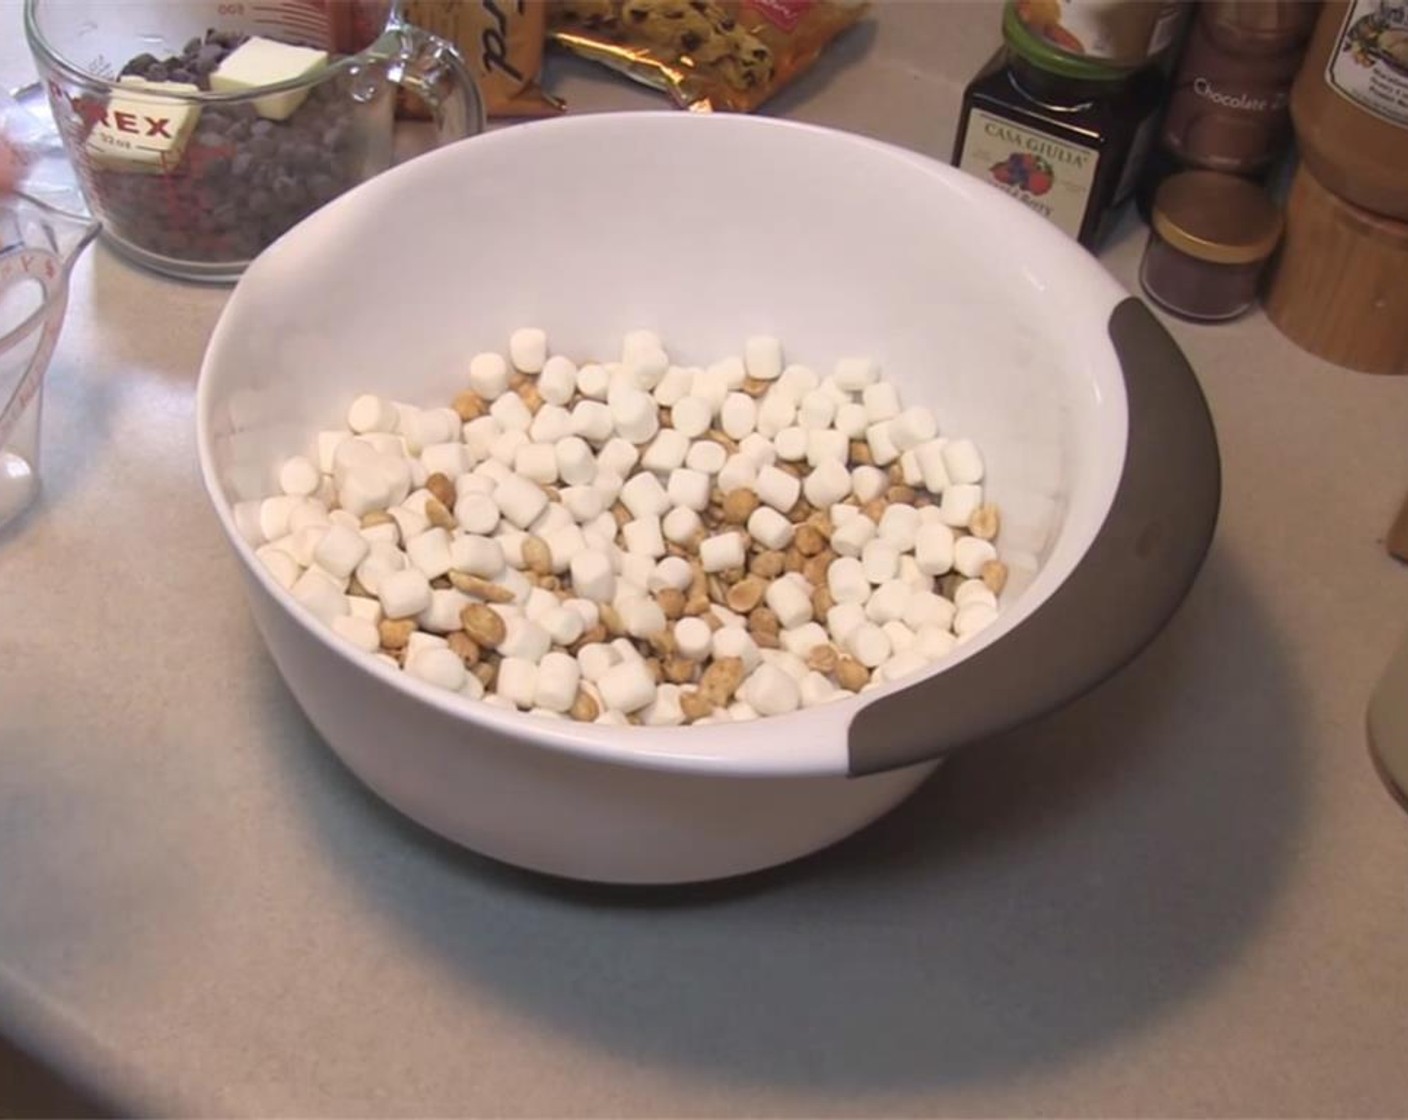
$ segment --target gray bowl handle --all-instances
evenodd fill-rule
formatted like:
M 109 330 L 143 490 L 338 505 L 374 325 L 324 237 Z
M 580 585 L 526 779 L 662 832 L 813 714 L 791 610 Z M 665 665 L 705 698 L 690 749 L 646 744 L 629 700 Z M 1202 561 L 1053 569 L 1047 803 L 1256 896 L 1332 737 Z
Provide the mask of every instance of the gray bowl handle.
M 1186 594 L 1210 546 L 1220 503 L 1220 464 L 1215 432 L 1207 404 L 1192 370 L 1170 335 L 1140 301 L 1130 296 L 1114 308 L 1108 329 L 1124 373 L 1128 401 L 1129 441 L 1123 473 L 1110 512 L 1084 558 L 1066 580 L 1036 612 L 1000 640 L 945 672 L 862 708 L 849 726 L 849 773 L 860 776 L 932 760 L 965 743 L 1024 722 L 1072 700 L 1124 666 L 1158 634 Z

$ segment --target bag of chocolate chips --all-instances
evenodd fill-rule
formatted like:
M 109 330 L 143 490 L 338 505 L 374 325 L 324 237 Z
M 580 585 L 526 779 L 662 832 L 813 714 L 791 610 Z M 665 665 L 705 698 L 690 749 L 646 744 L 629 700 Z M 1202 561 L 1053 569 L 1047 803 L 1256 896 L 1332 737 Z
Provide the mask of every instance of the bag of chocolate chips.
M 868 8 L 867 0 L 557 0 L 549 6 L 549 41 L 565 50 L 603 64 L 669 94 L 680 106 L 697 110 L 752 111 L 813 64 L 824 48 L 840 33 L 858 21 Z
M 552 115 L 562 110 L 562 104 L 542 91 L 538 84 L 544 54 L 548 0 L 406 0 L 403 13 L 407 21 L 454 44 L 465 60 L 483 95 L 488 117 L 528 117 Z M 404 92 L 399 95 L 398 112 L 403 116 L 423 118 L 429 115 L 420 100 Z

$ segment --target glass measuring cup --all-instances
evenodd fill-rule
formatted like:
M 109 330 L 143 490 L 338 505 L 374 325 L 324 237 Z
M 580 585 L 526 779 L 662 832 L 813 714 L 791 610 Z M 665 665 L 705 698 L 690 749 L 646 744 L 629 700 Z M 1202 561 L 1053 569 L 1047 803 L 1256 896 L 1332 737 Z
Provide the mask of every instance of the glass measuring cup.
M 392 164 L 395 88 L 403 86 L 430 106 L 438 144 L 477 134 L 483 127 L 482 103 L 473 79 L 452 45 L 403 21 L 398 0 L 25 0 L 25 30 L 55 118 L 91 209 L 112 246 L 140 264 L 181 278 L 221 282 L 235 279 L 254 256 L 309 212 Z M 247 35 L 328 52 L 326 67 L 242 92 L 210 92 L 200 88 L 220 56 Z M 137 73 L 160 86 L 132 84 Z
M 38 492 L 41 406 L 44 374 L 58 337 L 67 300 L 70 265 L 98 231 L 96 222 L 63 212 L 20 194 L 0 193 L 0 527 L 9 522 L 29 505 Z

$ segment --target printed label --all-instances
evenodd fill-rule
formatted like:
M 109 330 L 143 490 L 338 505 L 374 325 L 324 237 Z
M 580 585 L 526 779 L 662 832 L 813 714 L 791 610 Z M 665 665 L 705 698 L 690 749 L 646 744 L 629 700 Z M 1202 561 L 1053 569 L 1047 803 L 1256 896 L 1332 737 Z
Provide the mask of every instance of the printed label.
M 815 0 L 748 0 L 748 5 L 775 26 L 786 32 L 793 31 L 807 12 L 815 5 Z
M 971 114 L 958 167 L 998 187 L 1048 219 L 1072 237 L 1078 237 L 1087 210 L 1099 157 L 1097 150 L 1063 141 L 976 108 Z
M 1326 68 L 1325 79 L 1332 89 L 1381 119 L 1401 127 L 1408 127 L 1408 5 L 1402 0 L 1355 0 L 1350 5 Z

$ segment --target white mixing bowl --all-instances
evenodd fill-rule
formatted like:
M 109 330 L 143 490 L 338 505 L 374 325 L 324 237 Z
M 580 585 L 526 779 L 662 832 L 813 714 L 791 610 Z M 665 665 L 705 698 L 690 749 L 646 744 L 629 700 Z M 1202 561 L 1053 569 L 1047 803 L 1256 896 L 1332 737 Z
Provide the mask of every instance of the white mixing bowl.
M 1191 371 L 1166 333 L 1081 247 L 998 191 L 925 157 L 851 135 L 760 118 L 663 113 L 588 116 L 514 127 L 429 154 L 376 178 L 309 218 L 259 258 L 238 284 L 211 339 L 198 386 L 199 447 L 205 484 L 247 580 L 253 615 L 281 674 L 312 722 L 347 765 L 392 805 L 445 836 L 506 862 L 565 876 L 615 882 L 680 882 L 732 875 L 790 860 L 841 838 L 887 811 L 915 788 L 949 750 L 1048 710 L 1105 678 L 1154 636 L 1187 591 L 1211 539 L 1219 497 L 1219 462 L 1208 410 Z M 988 494 L 1003 510 L 1002 547 L 1014 572 L 998 622 L 920 676 L 837 703 L 752 723 L 674 728 L 617 728 L 542 720 L 448 695 L 349 649 L 274 584 L 235 527 L 232 503 L 276 492 L 273 473 L 285 456 L 308 452 L 313 432 L 339 423 L 352 396 L 367 391 L 429 406 L 447 403 L 464 384 L 469 354 L 503 347 L 511 328 L 541 324 L 556 351 L 576 356 L 606 353 L 633 327 L 655 328 L 679 361 L 702 362 L 739 351 L 746 335 L 769 332 L 783 339 L 789 359 L 825 368 L 839 355 L 873 353 L 906 402 L 930 404 L 945 431 L 973 436 L 988 460 Z

